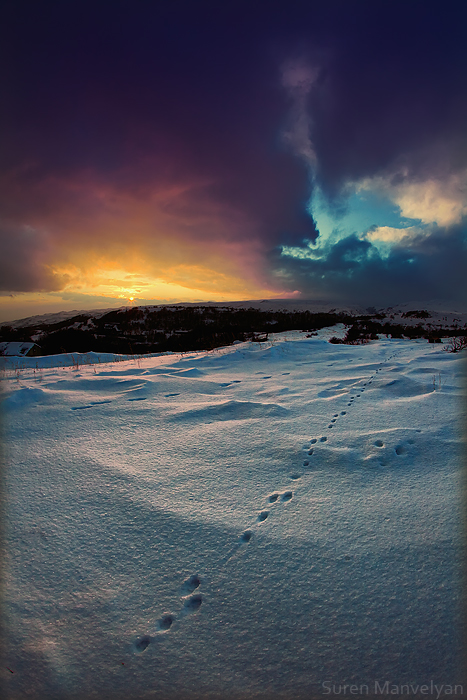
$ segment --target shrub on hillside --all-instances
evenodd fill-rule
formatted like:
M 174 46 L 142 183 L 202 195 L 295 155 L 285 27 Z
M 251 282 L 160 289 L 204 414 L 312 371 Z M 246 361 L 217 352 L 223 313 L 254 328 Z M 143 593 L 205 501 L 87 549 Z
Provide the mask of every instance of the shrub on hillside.
M 379 339 L 377 335 L 373 330 L 366 327 L 366 325 L 361 326 L 358 324 L 353 324 L 347 331 L 345 336 L 342 342 L 345 344 L 357 345 L 369 343 L 372 339 L 373 340 Z
M 459 336 L 457 337 L 453 337 L 447 344 L 444 349 L 448 352 L 456 353 L 466 348 L 467 348 L 467 336 Z

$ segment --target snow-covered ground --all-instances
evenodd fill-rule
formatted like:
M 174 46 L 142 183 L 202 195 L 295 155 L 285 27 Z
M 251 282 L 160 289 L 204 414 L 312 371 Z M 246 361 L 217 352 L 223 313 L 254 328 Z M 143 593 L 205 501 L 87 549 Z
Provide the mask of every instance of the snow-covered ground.
M 89 356 L 89 365 L 52 358 L 21 358 L 22 367 L 4 370 L 3 422 L 6 440 L 5 501 L 5 596 L 6 638 L 3 681 L 11 698 L 79 698 L 252 697 L 308 697 L 325 695 L 326 684 L 400 684 L 461 684 L 461 471 L 463 452 L 461 429 L 465 359 L 424 341 L 380 340 L 364 346 L 331 345 L 326 340 L 337 329 L 325 329 L 311 339 L 298 332 L 278 334 L 265 343 L 244 343 L 213 351 L 108 362 L 112 357 Z

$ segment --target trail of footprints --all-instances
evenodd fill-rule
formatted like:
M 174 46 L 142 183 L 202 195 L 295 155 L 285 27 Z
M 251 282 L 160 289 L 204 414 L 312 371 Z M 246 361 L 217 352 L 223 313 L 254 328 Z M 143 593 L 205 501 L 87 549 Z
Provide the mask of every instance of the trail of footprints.
M 201 607 L 203 599 L 201 593 L 196 592 L 199 588 L 201 584 L 199 576 L 195 574 L 186 579 L 183 583 L 180 589 L 180 593 L 183 604 L 180 611 L 177 615 L 173 613 L 165 613 L 157 620 L 153 636 L 146 634 L 141 636 L 134 642 L 133 646 L 135 653 L 141 653 L 160 635 L 167 633 L 171 629 L 174 622 L 194 613 Z
M 177 615 L 173 613 L 164 613 L 156 623 L 154 635 L 142 635 L 133 644 L 134 652 L 139 653 L 144 652 L 151 643 L 160 635 L 168 633 L 172 628 L 173 624 L 187 616 L 197 612 L 201 607 L 203 600 L 202 594 L 198 590 L 202 584 L 198 575 L 194 574 L 185 580 L 180 589 L 182 604 L 181 609 Z M 347 407 L 351 407 L 356 399 L 360 398 L 364 392 L 372 383 L 375 377 L 382 369 L 384 364 L 393 358 L 394 354 L 386 358 L 369 378 L 361 387 L 350 391 Z M 236 543 L 221 563 L 224 564 L 230 561 L 240 550 L 251 541 L 254 536 L 254 529 L 247 529 L 240 534 Z M 292 490 L 275 491 L 267 497 L 268 507 L 289 503 L 293 498 L 294 494 Z M 306 457 L 303 461 L 303 467 L 308 467 L 314 451 L 314 445 L 327 442 L 328 437 L 324 435 L 318 438 L 313 438 L 309 441 L 311 446 L 306 448 Z M 333 429 L 339 419 L 347 414 L 347 410 L 342 410 L 338 413 L 334 413 L 329 421 L 327 429 Z M 256 525 L 259 526 L 264 523 L 270 515 L 270 510 L 266 508 L 260 511 L 256 518 Z M 399 445 L 394 448 L 397 455 L 403 455 L 407 450 L 403 445 Z M 289 475 L 290 479 L 296 481 L 304 475 L 299 472 L 294 472 Z M 385 447 L 383 441 L 378 438 L 373 444 L 379 448 Z M 408 440 L 408 444 L 413 444 L 414 440 Z

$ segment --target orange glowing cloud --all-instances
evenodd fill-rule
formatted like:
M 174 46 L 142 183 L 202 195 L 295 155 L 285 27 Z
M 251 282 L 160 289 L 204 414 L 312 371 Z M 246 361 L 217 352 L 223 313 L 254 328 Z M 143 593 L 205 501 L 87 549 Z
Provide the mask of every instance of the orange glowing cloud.
M 37 253 L 31 262 L 42 269 L 41 282 L 30 291 L 76 293 L 120 299 L 146 299 L 173 298 L 180 301 L 242 299 L 281 295 L 282 291 L 268 284 L 264 268 L 265 246 L 257 234 L 255 223 L 233 208 L 217 203 L 208 193 L 209 183 L 159 184 L 132 189 L 98 182 L 89 174 L 69 181 L 49 179 L 36 185 L 35 198 L 41 204 L 27 215 L 27 224 L 32 236 L 39 241 Z

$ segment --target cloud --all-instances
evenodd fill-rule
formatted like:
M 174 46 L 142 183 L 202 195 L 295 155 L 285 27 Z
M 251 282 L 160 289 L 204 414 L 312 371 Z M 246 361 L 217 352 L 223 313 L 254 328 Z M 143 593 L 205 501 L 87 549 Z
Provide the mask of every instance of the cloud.
M 9 293 L 13 292 L 55 290 L 62 288 L 66 282 L 66 278 L 56 274 L 50 269 L 50 261 L 52 257 L 52 250 L 49 239 L 45 232 L 27 225 L 20 225 L 6 221 L 0 222 L 0 247 L 2 254 L 0 258 L 0 291 Z
M 307 98 L 319 75 L 318 69 L 310 66 L 303 60 L 289 60 L 282 66 L 282 84 L 286 90 L 292 102 L 292 106 L 289 118 L 289 126 L 283 133 L 284 142 L 291 148 L 294 153 L 303 159 L 309 170 L 311 180 L 313 180 L 316 166 L 316 154 L 310 138 L 310 116 L 307 109 Z
M 29 186 L 26 197 L 21 187 L 11 188 L 5 207 L 13 218 L 17 209 L 25 212 L 29 225 L 4 228 L 2 290 L 7 291 L 68 291 L 72 289 L 114 296 L 142 295 L 142 286 L 154 296 L 226 298 L 280 295 L 283 289 L 270 286 L 264 258 L 266 248 L 255 223 L 239 211 L 213 198 L 208 185 L 200 181 L 177 183 L 146 182 L 144 187 L 130 189 L 125 185 L 111 183 L 87 172 L 66 179 L 48 178 Z M 123 178 L 131 180 L 131 172 Z
M 447 173 L 443 179 L 431 177 L 421 180 L 417 177 L 411 179 L 407 171 L 390 175 L 368 178 L 357 184 L 356 189 L 359 193 L 365 190 L 376 191 L 388 197 L 400 208 L 402 216 L 413 219 L 417 219 L 426 224 L 434 223 L 442 227 L 447 227 L 461 223 L 462 219 L 467 216 L 467 169 L 459 172 Z
M 277 251 L 275 261 L 283 281 L 288 280 L 290 285 L 298 286 L 304 298 L 329 298 L 341 303 L 346 302 L 386 306 L 406 300 L 424 298 L 452 301 L 458 299 L 467 302 L 467 293 L 465 289 L 465 270 L 467 266 L 467 249 L 465 228 L 458 226 L 447 231 L 436 227 L 422 238 L 403 239 L 383 257 L 376 246 L 369 240 L 361 240 L 354 234 L 326 246 L 319 257 L 307 255 L 291 257 L 281 255 Z
M 398 228 L 386 226 L 375 226 L 368 230 L 363 237 L 372 243 L 380 242 L 394 245 L 407 244 L 418 238 L 426 236 L 428 233 L 418 226 L 414 226 L 403 228 Z

